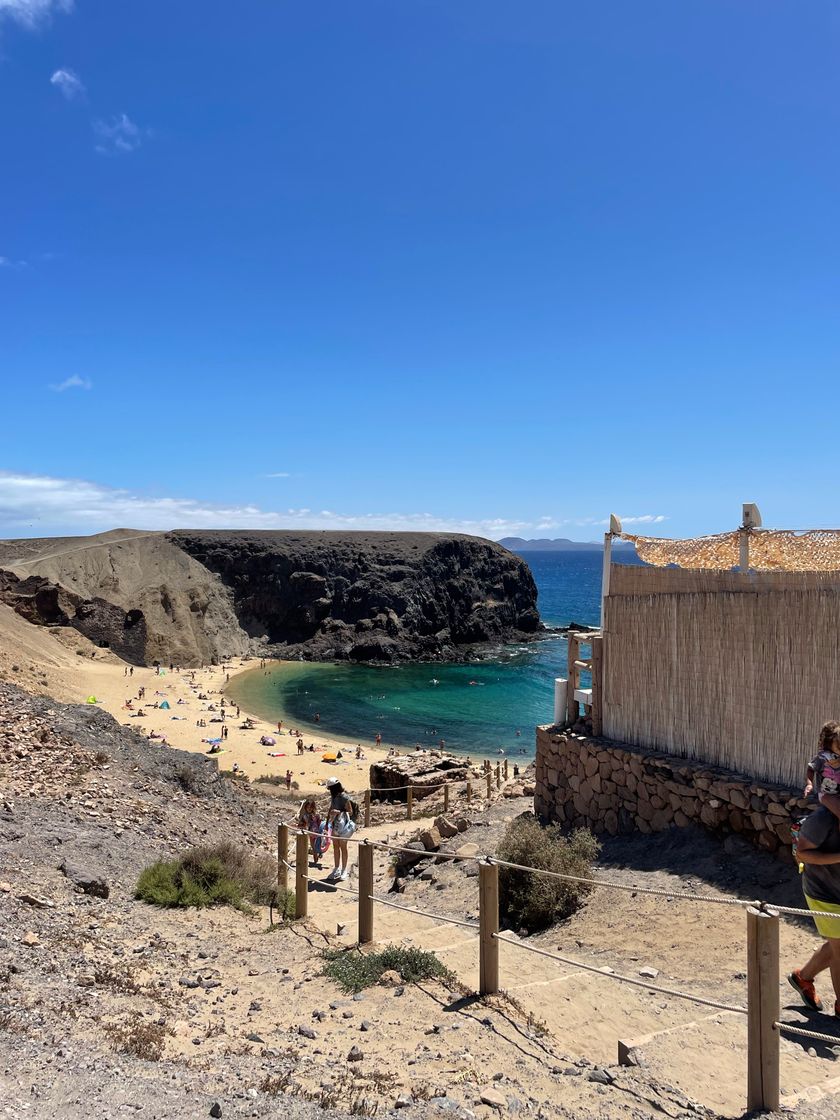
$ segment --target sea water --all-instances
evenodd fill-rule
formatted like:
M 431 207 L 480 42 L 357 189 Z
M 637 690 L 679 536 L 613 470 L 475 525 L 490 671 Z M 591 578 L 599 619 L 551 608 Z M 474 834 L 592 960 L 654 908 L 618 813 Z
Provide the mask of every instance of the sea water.
M 509 756 L 534 756 L 534 726 L 553 719 L 554 678 L 566 672 L 566 642 L 562 636 L 548 633 L 531 642 L 498 647 L 484 660 L 467 664 L 413 663 L 388 668 L 347 664 L 293 663 L 274 668 L 268 677 L 257 669 L 235 681 L 231 696 L 247 710 L 272 721 L 281 718 L 317 742 L 317 733 L 371 745 L 379 732 L 385 745 L 432 747 L 443 741 L 447 750 L 459 753 L 492 755 L 501 749 Z M 603 552 L 593 551 L 523 554 L 539 589 L 538 608 L 546 626 L 599 625 Z

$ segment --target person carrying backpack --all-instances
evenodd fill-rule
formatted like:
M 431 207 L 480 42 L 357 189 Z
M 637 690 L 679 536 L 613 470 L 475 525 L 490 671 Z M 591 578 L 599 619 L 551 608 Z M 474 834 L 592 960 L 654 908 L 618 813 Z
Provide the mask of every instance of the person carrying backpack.
M 357 809 L 338 779 L 330 778 L 325 782 L 331 799 L 326 819 L 327 827 L 331 829 L 334 854 L 334 869 L 327 877 L 327 882 L 345 881 L 348 877 L 348 848 L 347 841 L 357 829 L 354 818 L 357 814 Z

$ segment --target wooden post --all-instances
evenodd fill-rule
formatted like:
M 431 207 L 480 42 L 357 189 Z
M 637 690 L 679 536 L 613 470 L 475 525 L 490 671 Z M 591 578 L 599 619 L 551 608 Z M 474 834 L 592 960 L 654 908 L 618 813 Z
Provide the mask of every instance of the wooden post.
M 579 686 L 579 671 L 575 664 L 579 657 L 580 644 L 576 636 L 571 633 L 567 633 L 568 663 L 567 674 L 568 678 L 567 691 L 567 722 L 571 725 L 577 722 L 579 714 L 578 702 L 574 696 L 575 691 Z
M 466 781 L 466 795 L 468 806 L 471 802 L 472 798 L 472 782 L 469 778 Z
M 602 578 L 601 615 L 601 627 L 603 631 L 605 623 L 604 612 L 605 599 L 609 595 L 610 581 L 613 531 L 604 534 L 604 548 Z
M 498 866 L 489 861 L 479 863 L 479 910 L 480 940 L 480 985 L 479 990 L 481 995 L 495 994 L 499 989 L 499 943 L 496 936 L 499 930 L 499 893 Z
M 298 919 L 307 917 L 308 911 L 308 837 L 305 833 L 299 832 L 296 837 L 295 918 Z
M 779 1084 L 780 1042 L 779 1031 L 772 1025 L 779 1020 L 780 1006 L 779 979 L 779 917 L 776 911 L 760 911 L 753 907 L 747 907 L 748 1011 L 748 1055 L 747 1110 L 777 1111 L 779 1107 L 780 1089 Z
M 364 828 L 370 828 L 371 806 L 371 793 L 370 789 L 365 790 L 364 805 Z
M 488 800 L 491 798 L 492 792 L 492 771 L 488 768 L 485 775 L 486 779 L 486 793 Z
M 449 809 L 449 784 L 444 782 L 443 791 L 443 812 L 447 813 Z
M 503 776 L 505 781 L 507 781 L 509 777 L 509 765 L 507 757 L 503 764 Z
M 288 826 L 284 823 L 278 824 L 277 837 L 277 884 L 278 890 L 288 891 Z
M 750 567 L 750 562 L 749 558 L 750 552 L 750 545 L 749 530 L 742 528 L 739 533 L 739 570 L 742 572 L 748 572 Z
M 358 864 L 359 880 L 359 945 L 373 942 L 374 916 L 373 918 L 374 904 L 372 898 L 373 890 L 374 858 L 374 846 L 366 839 L 358 848 L 359 860 Z
M 409 785 L 407 789 L 407 819 L 412 820 L 413 804 L 413 786 Z
M 496 787 L 497 789 L 501 787 L 501 765 L 498 761 L 495 768 L 495 775 Z
M 603 636 L 591 638 L 592 660 L 591 668 L 592 684 L 592 736 L 601 736 L 603 726 Z

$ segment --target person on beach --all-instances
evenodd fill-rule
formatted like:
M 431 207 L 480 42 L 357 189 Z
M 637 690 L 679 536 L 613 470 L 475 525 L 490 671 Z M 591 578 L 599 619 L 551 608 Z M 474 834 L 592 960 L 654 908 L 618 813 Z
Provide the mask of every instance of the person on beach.
M 830 720 L 821 727 L 818 745 L 818 754 L 809 764 L 806 770 L 806 783 L 803 795 L 813 803 L 817 802 L 826 808 L 840 820 L 840 723 Z
M 287 769 L 285 776 L 285 782 L 287 791 L 291 789 L 292 773 L 290 769 Z
M 816 993 L 814 981 L 817 975 L 826 969 L 830 970 L 835 999 L 834 1010 L 835 1017 L 840 1018 L 840 823 L 827 807 L 821 805 L 801 824 L 797 845 L 797 855 L 803 870 L 803 890 L 808 907 L 813 913 L 817 932 L 826 940 L 803 967 L 794 970 L 788 977 L 790 984 L 796 989 L 807 1006 L 817 1011 L 822 1010 L 822 1002 Z
M 345 881 L 348 877 L 348 851 L 347 840 L 356 831 L 352 818 L 352 803 L 338 779 L 329 778 L 325 784 L 331 798 L 330 806 L 326 820 L 327 828 L 331 829 L 334 854 L 334 869 L 327 877 L 328 882 Z
M 375 744 L 378 749 L 381 746 L 382 740 L 381 732 L 377 732 L 375 738 Z

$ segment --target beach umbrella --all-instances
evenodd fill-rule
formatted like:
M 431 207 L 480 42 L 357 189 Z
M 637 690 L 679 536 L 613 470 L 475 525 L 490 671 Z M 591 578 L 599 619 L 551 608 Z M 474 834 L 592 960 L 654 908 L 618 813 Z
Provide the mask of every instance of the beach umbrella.
M 164 700 L 160 705 L 160 708 L 169 710 L 170 708 L 170 704 L 169 704 L 168 700 Z
M 329 762 L 333 762 L 337 761 L 337 757 L 335 753 L 329 752 L 322 755 L 322 761 Z
M 87 698 L 86 703 L 89 704 L 94 704 L 98 703 L 98 701 L 96 697 L 92 695 Z
M 260 743 L 263 745 L 267 745 L 272 746 L 276 744 L 276 740 L 273 736 L 263 735 L 261 738 Z

